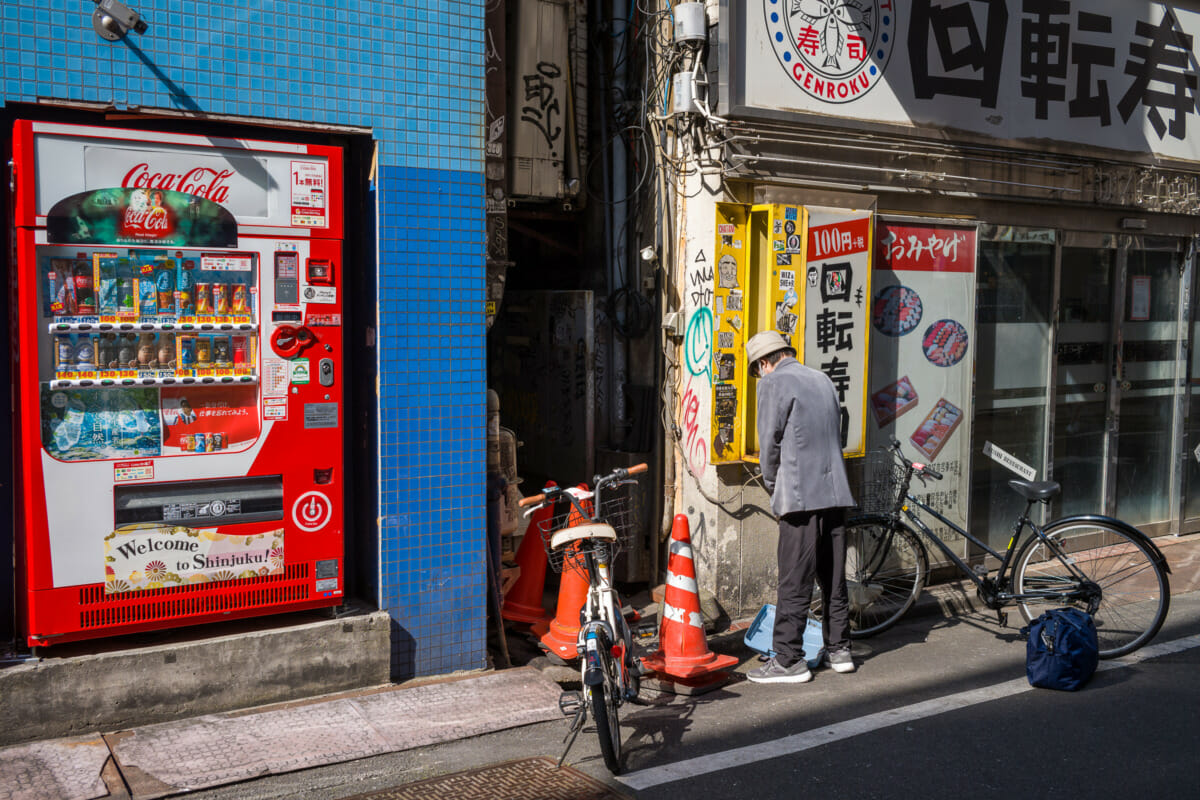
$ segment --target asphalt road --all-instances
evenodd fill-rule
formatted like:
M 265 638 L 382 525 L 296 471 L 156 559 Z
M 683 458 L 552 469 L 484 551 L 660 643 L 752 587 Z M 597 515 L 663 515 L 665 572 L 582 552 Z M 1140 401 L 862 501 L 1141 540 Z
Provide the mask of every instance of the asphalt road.
M 1141 660 L 1106 662 L 1084 690 L 1073 694 L 1031 689 L 1024 682 L 1024 646 L 1014 629 L 1000 629 L 992 614 L 915 618 L 876 638 L 854 643 L 859 672 L 847 676 L 820 669 L 811 684 L 763 686 L 737 679 L 720 690 L 696 698 L 649 694 L 651 706 L 630 708 L 622 718 L 627 770 L 616 780 L 606 773 L 592 729 L 585 729 L 570 752 L 568 763 L 638 800 L 749 798 L 764 800 L 803 797 L 838 798 L 1116 798 L 1200 796 L 1200 593 L 1173 596 L 1170 616 L 1151 648 L 1168 652 Z M 403 752 L 191 794 L 204 800 L 335 799 L 511 759 L 559 755 L 568 724 L 565 719 L 423 749 Z M 759 663 L 732 637 L 712 640 L 713 648 L 746 655 L 739 674 Z

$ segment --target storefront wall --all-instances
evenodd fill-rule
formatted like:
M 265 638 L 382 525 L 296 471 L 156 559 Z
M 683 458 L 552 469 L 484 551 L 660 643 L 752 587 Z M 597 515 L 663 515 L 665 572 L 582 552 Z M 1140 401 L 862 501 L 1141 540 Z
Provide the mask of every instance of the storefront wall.
M 965 491 L 934 502 L 992 546 L 1003 549 L 1023 503 L 1006 484 L 1019 475 L 983 452 L 1001 450 L 1028 466 L 1035 478 L 1059 480 L 1064 494 L 1043 512 L 1047 518 L 1081 512 L 1113 514 L 1157 536 L 1200 530 L 1199 455 L 1200 361 L 1196 356 L 1194 241 L 1200 233 L 1199 113 L 1188 101 L 1168 108 L 1162 95 L 1146 91 L 1136 76 L 1141 68 L 1173 71 L 1185 95 L 1196 82 L 1193 35 L 1200 35 L 1200 13 L 1160 3 L 1104 3 L 1085 14 L 1026 12 L 1020 3 L 962 4 L 955 22 L 935 4 L 917 1 L 898 11 L 884 1 L 852 36 L 876 37 L 873 54 L 835 80 L 856 82 L 862 96 L 818 97 L 802 78 L 822 65 L 801 55 L 809 22 L 791 5 L 766 0 L 752 4 L 721 3 L 720 113 L 727 118 L 724 183 L 714 201 L 781 202 L 874 210 L 876 228 L 891 218 L 970 227 L 977 231 L 969 349 L 973 380 L 958 434 L 966 439 Z M 707 537 L 698 548 L 712 575 L 702 578 L 729 612 L 745 614 L 774 599 L 774 521 L 752 465 L 730 464 L 700 472 L 701 481 L 683 482 L 685 509 Z M 695 186 L 682 224 L 688 246 L 682 262 L 687 269 L 715 239 L 713 203 Z M 911 363 L 882 363 L 873 342 L 869 394 L 904 375 Z M 1080 55 L 1053 75 L 1039 74 L 1038 60 L 1053 58 L 1052 40 Z M 686 418 L 710 419 L 707 393 L 684 389 L 683 400 L 700 403 Z M 977 69 L 960 51 L 956 67 L 947 40 L 978 51 Z M 1148 67 L 1147 41 L 1176 54 Z M 684 298 L 689 321 L 712 313 Z M 928 48 L 920 59 L 907 52 L 916 42 Z M 684 436 L 716 435 L 702 426 Z M 925 307 L 927 319 L 938 319 L 939 308 Z M 979 558 L 961 541 L 963 555 Z M 851 63 L 843 58 L 826 71 Z
M 109 114 L 111 124 L 137 128 L 140 113 L 162 110 L 197 119 L 188 132 L 209 133 L 204 115 L 225 117 L 225 124 L 254 121 L 262 139 L 286 139 L 291 123 L 309 124 L 309 137 L 345 126 L 368 131 L 377 146 L 371 198 L 357 198 L 359 206 L 377 208 L 374 219 L 347 219 L 347 229 L 368 240 L 363 248 L 376 253 L 377 263 L 346 265 L 349 270 L 375 270 L 378 295 L 358 305 L 379 311 L 363 339 L 347 345 L 373 353 L 378 365 L 377 406 L 368 410 L 378 441 L 353 437 L 357 451 L 374 451 L 378 488 L 369 518 L 378 520 L 377 529 L 356 531 L 356 555 L 369 561 L 363 595 L 391 613 L 393 661 L 397 678 L 485 667 L 485 372 L 484 351 L 483 2 L 359 0 L 316 3 L 139 1 L 130 4 L 150 27 L 111 43 L 92 29 L 93 4 L 61 0 L 9 0 L 0 7 L 0 18 L 8 34 L 0 103 L 48 107 L 81 106 Z

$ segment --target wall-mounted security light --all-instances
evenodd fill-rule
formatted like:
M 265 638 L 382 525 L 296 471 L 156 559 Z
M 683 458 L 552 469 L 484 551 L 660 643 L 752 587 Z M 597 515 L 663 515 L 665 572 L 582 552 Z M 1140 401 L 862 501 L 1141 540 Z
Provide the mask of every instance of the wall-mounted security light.
M 645 246 L 640 251 L 640 257 L 643 262 L 650 262 L 656 260 L 657 256 L 657 252 L 653 246 Z
M 130 29 L 139 34 L 144 34 L 148 28 L 148 24 L 138 13 L 118 0 L 93 0 L 97 6 L 92 15 L 93 26 L 98 35 L 109 41 L 115 41 L 124 37 Z
M 690 42 L 703 42 L 707 40 L 707 26 L 705 10 L 705 4 L 701 2 L 687 2 L 676 4 L 672 10 L 674 21 L 674 44 L 680 44 Z

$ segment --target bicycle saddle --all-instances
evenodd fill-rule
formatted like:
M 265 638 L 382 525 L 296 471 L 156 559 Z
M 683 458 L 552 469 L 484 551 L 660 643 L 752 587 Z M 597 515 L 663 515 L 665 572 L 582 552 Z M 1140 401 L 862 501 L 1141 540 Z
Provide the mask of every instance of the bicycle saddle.
M 602 523 L 594 523 L 574 526 L 557 530 L 552 535 L 550 543 L 552 549 L 556 550 L 572 542 L 584 539 L 604 539 L 616 541 L 618 536 L 610 525 Z
M 1054 481 L 1028 481 L 1015 479 L 1008 481 L 1008 485 L 1024 498 L 1030 501 L 1046 501 L 1057 495 L 1061 488 L 1059 483 Z

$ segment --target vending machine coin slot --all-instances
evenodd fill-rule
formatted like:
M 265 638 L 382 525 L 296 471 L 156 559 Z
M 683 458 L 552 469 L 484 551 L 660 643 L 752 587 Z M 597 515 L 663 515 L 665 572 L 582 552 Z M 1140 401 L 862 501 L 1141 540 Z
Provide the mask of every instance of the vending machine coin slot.
M 275 302 L 279 304 L 294 305 L 299 304 L 299 256 L 297 252 L 282 251 L 274 253 L 274 292 Z

